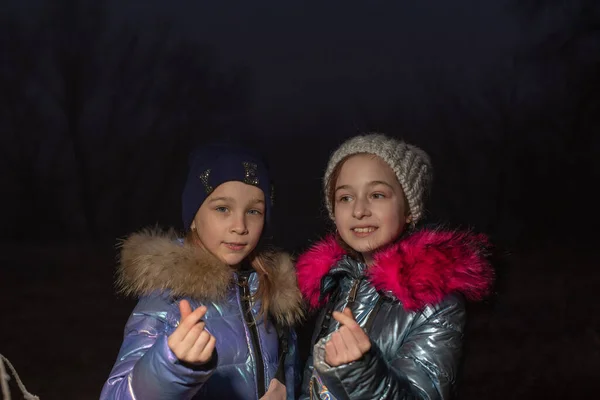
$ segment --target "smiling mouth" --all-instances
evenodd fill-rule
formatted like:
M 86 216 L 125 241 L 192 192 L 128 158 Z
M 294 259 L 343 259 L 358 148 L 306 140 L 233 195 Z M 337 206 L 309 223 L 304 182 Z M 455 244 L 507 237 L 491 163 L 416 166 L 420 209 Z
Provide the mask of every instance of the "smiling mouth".
M 233 250 L 241 250 L 245 248 L 247 244 L 245 243 L 240 243 L 224 242 L 224 245 L 230 249 Z
M 352 228 L 351 230 L 356 233 L 370 233 L 374 232 L 377 228 L 378 227 L 355 227 L 357 228 Z

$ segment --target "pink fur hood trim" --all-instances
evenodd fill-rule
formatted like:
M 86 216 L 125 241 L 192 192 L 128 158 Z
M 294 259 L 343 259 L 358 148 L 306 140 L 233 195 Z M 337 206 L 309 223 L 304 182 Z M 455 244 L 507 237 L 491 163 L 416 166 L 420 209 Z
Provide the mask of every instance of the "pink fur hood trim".
M 418 231 L 383 249 L 375 255 L 373 265 L 368 269 L 367 276 L 372 285 L 379 291 L 390 293 L 398 299 L 408 311 L 416 311 L 426 306 L 438 303 L 449 293 L 460 292 L 469 300 L 474 301 L 480 300 L 489 294 L 494 278 L 494 272 L 486 257 L 490 246 L 486 236 L 467 232 L 429 229 Z M 321 281 L 329 271 L 346 253 L 332 234 L 317 243 L 298 258 L 297 267 L 298 280 L 301 292 L 312 308 L 319 308 Z

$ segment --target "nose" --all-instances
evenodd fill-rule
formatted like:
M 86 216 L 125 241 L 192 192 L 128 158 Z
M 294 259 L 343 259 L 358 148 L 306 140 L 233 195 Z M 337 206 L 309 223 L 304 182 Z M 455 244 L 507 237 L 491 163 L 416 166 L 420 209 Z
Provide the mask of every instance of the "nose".
M 231 232 L 234 233 L 241 235 L 244 235 L 248 233 L 247 225 L 245 216 L 244 214 L 234 217 L 233 219 L 231 227 Z
M 369 206 L 367 201 L 363 199 L 357 199 L 355 202 L 353 210 L 353 217 L 357 219 L 363 219 L 361 218 L 371 215 L 370 211 Z

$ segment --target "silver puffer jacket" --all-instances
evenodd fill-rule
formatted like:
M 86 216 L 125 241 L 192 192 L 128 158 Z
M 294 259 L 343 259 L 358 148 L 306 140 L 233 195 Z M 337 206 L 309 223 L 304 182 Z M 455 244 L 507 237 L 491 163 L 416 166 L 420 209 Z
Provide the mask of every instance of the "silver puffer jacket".
M 347 255 L 332 236 L 317 244 L 299 258 L 297 268 L 300 288 L 312 308 L 321 309 L 313 337 L 314 346 L 305 369 L 301 399 L 448 399 L 454 391 L 458 365 L 461 357 L 463 328 L 465 323 L 465 300 L 479 300 L 488 293 L 494 276 L 493 270 L 485 258 L 488 246 L 484 236 L 461 232 L 433 230 L 421 230 L 407 236 L 375 254 L 374 265 L 369 267 Z M 325 361 L 325 344 L 333 332 L 339 328 L 337 321 L 330 316 L 333 311 L 342 311 L 346 306 L 350 308 L 357 322 L 367 333 L 371 341 L 371 349 L 359 360 L 336 367 L 329 366 Z

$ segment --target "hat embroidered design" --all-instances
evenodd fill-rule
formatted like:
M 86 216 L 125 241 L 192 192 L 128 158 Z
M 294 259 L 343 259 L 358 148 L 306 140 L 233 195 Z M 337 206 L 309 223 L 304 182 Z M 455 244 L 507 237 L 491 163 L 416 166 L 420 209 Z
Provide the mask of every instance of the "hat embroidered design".
M 208 180 L 210 175 L 211 169 L 208 169 L 199 175 L 200 181 L 201 180 L 205 187 L 206 193 L 209 194 L 213 191 L 214 188 L 210 185 Z
M 256 175 L 258 166 L 254 163 L 247 162 L 243 162 L 245 173 L 244 183 L 256 186 L 260 185 L 259 184 L 259 179 Z
M 275 188 L 273 184 L 271 184 L 270 187 L 270 201 L 271 205 L 274 205 L 275 195 Z

